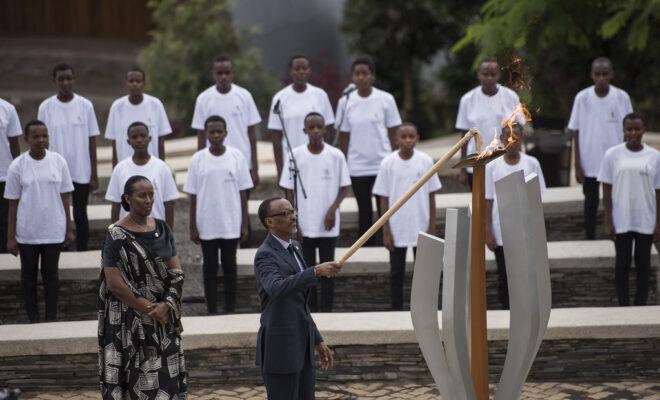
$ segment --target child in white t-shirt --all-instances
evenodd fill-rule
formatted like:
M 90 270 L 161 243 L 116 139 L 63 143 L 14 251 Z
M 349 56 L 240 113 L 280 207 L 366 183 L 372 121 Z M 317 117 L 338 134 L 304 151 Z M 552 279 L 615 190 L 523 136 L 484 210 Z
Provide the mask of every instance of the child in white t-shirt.
M 320 113 L 312 112 L 304 118 L 305 130 L 310 143 L 292 149 L 308 197 L 304 198 L 300 185 L 297 186 L 297 195 L 294 202 L 294 183 L 291 174 L 285 172 L 280 179 L 280 186 L 286 190 L 286 198 L 297 208 L 299 225 L 303 237 L 302 244 L 303 256 L 307 265 L 317 265 L 316 252 L 318 247 L 320 263 L 334 260 L 336 240 L 340 231 L 340 205 L 347 193 L 351 182 L 345 158 L 342 152 L 332 146 L 324 144 L 324 138 L 327 132 L 324 118 Z M 334 298 L 334 279 L 323 277 L 321 281 L 321 299 L 319 308 L 316 287 L 312 288 L 310 295 L 310 308 L 314 311 L 331 312 Z
M 495 253 L 498 275 L 498 297 L 503 309 L 509 309 L 508 285 L 504 252 L 495 186 L 495 182 L 517 171 L 522 170 L 525 176 L 534 173 L 538 175 L 541 192 L 545 192 L 546 186 L 540 164 L 537 159 L 521 152 L 523 128 L 517 123 L 513 125 L 513 137 L 515 141 L 509 143 L 509 138 L 512 134 L 508 126 L 503 127 L 500 139 L 500 143 L 508 143 L 505 155 L 487 164 L 485 173 L 486 223 L 486 246 Z
M 227 123 L 227 136 L 224 141 L 225 145 L 238 149 L 243 155 L 248 164 L 254 186 L 258 185 L 258 164 L 255 127 L 261 122 L 261 118 L 252 95 L 248 90 L 233 83 L 234 73 L 232 60 L 224 55 L 219 55 L 214 59 L 212 67 L 212 74 L 216 84 L 208 88 L 197 96 L 192 122 L 192 128 L 197 130 L 198 136 L 198 151 L 209 145 L 205 133 L 205 121 L 212 115 L 222 116 Z
M 153 137 L 149 144 L 148 150 L 150 154 L 165 161 L 164 137 L 173 132 L 163 105 L 159 99 L 144 93 L 146 77 L 143 70 L 137 67 L 129 70 L 126 74 L 126 87 L 129 94 L 114 101 L 109 112 L 105 133 L 105 137 L 113 142 L 113 151 L 112 162 L 113 168 L 118 162 L 133 156 L 133 150 L 128 143 L 126 134 L 128 126 L 132 123 L 138 121 L 144 122 L 149 128 L 150 133 Z
M 291 149 L 306 144 L 307 140 L 304 133 L 304 117 L 311 112 L 318 112 L 323 116 L 327 125 L 326 142 L 330 142 L 333 135 L 334 116 L 328 96 L 324 90 L 309 83 L 311 68 L 309 60 L 304 55 L 293 55 L 289 62 L 289 73 L 292 83 L 275 94 L 272 100 L 268 121 L 268 128 L 271 134 L 276 165 L 279 180 L 282 175 L 282 171 L 288 170 L 288 148 L 286 140 L 283 136 L 281 117 L 284 122 L 284 128 L 289 138 Z
M 148 150 L 151 139 L 147 125 L 140 121 L 130 124 L 127 130 L 128 143 L 133 149 L 132 157 L 120 161 L 115 167 L 112 173 L 105 198 L 112 203 L 111 212 L 111 219 L 113 223 L 129 214 L 121 206 L 121 197 L 124 190 L 124 186 L 130 177 L 137 175 L 143 176 L 149 179 L 154 188 L 154 199 L 150 216 L 154 218 L 164 220 L 172 230 L 174 226 L 174 201 L 180 197 L 170 167 L 163 161 L 150 155 Z
M 18 116 L 15 107 L 7 101 L 0 99 L 0 194 L 4 194 L 7 171 L 11 161 L 20 155 L 20 148 L 18 138 L 22 133 Z M 4 197 L 0 195 L 0 253 L 6 253 L 8 201 Z
M 9 167 L 4 197 L 9 200 L 9 215 L 7 251 L 15 256 L 20 254 L 21 266 L 21 281 L 27 313 L 30 322 L 37 322 L 39 318 L 37 299 L 37 282 L 39 267 L 39 260 L 41 256 L 41 274 L 44 287 L 45 309 L 45 320 L 50 321 L 56 320 L 58 289 L 58 262 L 63 243 L 70 243 L 73 237 L 69 206 L 69 193 L 74 190 L 66 161 L 59 154 L 47 150 L 49 143 L 49 137 L 46 125 L 42 121 L 34 120 L 25 125 L 25 138 L 29 146 L 29 150 L 13 160 Z
M 81 251 L 87 250 L 89 233 L 89 226 L 87 211 L 89 192 L 98 189 L 96 146 L 95 136 L 99 135 L 99 129 L 92 103 L 87 99 L 73 92 L 75 77 L 73 67 L 67 64 L 57 64 L 53 69 L 53 81 L 57 88 L 58 93 L 43 101 L 40 105 L 38 111 L 38 119 L 44 122 L 48 128 L 49 136 L 49 149 L 63 156 L 67 163 L 74 186 L 72 197 L 73 209 L 73 215 L 76 231 L 76 250 Z
M 643 117 L 636 113 L 629 113 L 623 120 L 625 143 L 614 146 L 606 151 L 598 175 L 598 181 L 603 183 L 603 200 L 605 207 L 608 236 L 614 240 L 616 252 L 615 271 L 615 280 L 619 306 L 629 306 L 629 274 L 632 256 L 633 242 L 635 247 L 636 287 L 633 305 L 647 305 L 650 276 L 650 259 L 652 242 L 660 240 L 660 214 L 657 209 L 660 202 L 660 153 L 650 146 L 643 144 L 642 139 L 645 129 Z
M 601 162 L 606 151 L 611 147 L 623 142 L 623 136 L 621 130 L 623 117 L 633 111 L 630 99 L 626 92 L 609 84 L 614 75 L 612 63 L 608 58 L 598 57 L 591 64 L 591 75 L 594 85 L 579 92 L 575 97 L 568 126 L 569 129 L 574 131 L 574 164 L 577 183 L 583 184 L 584 202 L 584 214 L 585 236 L 587 240 L 594 240 L 596 236 L 596 226 L 600 185 L 597 178 Z
M 203 267 L 204 289 L 209 314 L 217 314 L 218 250 L 223 273 L 225 296 L 225 313 L 232 313 L 235 309 L 237 270 L 236 256 L 239 240 L 246 240 L 248 233 L 247 191 L 253 186 L 246 160 L 238 149 L 223 144 L 227 134 L 225 118 L 214 115 L 205 120 L 205 136 L 209 142 L 209 146 L 195 153 L 190 161 L 188 173 L 183 190 L 190 195 L 190 239 L 201 246 L 203 255 Z
M 351 95 L 350 91 L 338 101 L 336 121 L 340 121 L 339 147 L 346 156 L 354 195 L 358 206 L 359 234 L 361 235 L 371 227 L 373 218 L 372 189 L 382 161 L 389 154 L 396 149 L 396 133 L 401 120 L 397 106 L 393 96 L 372 86 L 375 79 L 375 67 L 373 61 L 366 56 L 353 61 L 351 69 L 352 73 L 352 80 L 355 85 L 357 93 Z M 380 201 L 376 195 L 377 210 L 380 214 Z M 373 240 L 368 243 L 373 245 Z
M 383 227 L 383 244 L 390 252 L 392 310 L 403 310 L 403 288 L 405 276 L 406 255 L 408 247 L 412 247 L 415 254 L 418 233 L 420 231 L 435 235 L 435 193 L 442 187 L 439 178 L 435 175 L 397 211 Z M 399 150 L 391 153 L 383 159 L 378 172 L 373 189 L 373 193 L 380 196 L 381 215 L 387 211 L 389 207 L 402 197 L 433 165 L 433 161 L 430 156 L 414 148 L 419 140 L 419 134 L 414 124 L 405 121 L 397 130 L 397 137 Z
M 513 111 L 520 102 L 518 95 L 512 90 L 499 84 L 500 72 L 499 65 L 495 59 L 484 59 L 480 64 L 477 75 L 480 85 L 463 95 L 460 101 L 455 127 L 464 135 L 469 129 L 476 127 L 486 139 L 484 145 L 490 142 L 492 138 L 499 136 L 502 123 Z M 461 150 L 462 157 L 471 154 L 480 152 L 484 149 L 476 149 L 474 141 L 470 141 Z M 461 170 L 461 180 L 467 182 L 470 188 L 472 187 L 472 168 L 468 167 Z M 523 115 L 518 114 L 515 119 L 521 124 L 525 123 Z

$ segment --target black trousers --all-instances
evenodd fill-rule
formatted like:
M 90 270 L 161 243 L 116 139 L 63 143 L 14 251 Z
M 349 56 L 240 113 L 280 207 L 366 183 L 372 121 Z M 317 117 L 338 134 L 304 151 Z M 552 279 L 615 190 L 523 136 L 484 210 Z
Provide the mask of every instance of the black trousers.
M 473 181 L 473 173 L 469 172 L 467 172 L 467 182 L 470 189 L 470 190 L 472 189 Z
M 629 275 L 631 264 L 634 244 L 634 254 L 636 273 L 636 290 L 633 305 L 646 305 L 649 291 L 651 246 L 653 245 L 653 235 L 634 232 L 628 232 L 615 235 L 615 248 L 616 252 L 615 271 L 615 280 L 618 299 L 620 306 L 629 306 Z
M 74 190 L 72 194 L 73 217 L 76 230 L 76 251 L 85 251 L 88 249 L 89 229 L 89 225 L 87 213 L 87 208 L 89 196 L 89 184 L 82 184 L 73 182 Z
M 394 247 L 394 250 L 390 252 L 390 261 L 391 271 L 390 275 L 391 291 L 391 306 L 392 310 L 403 310 L 404 296 L 404 287 L 407 247 Z M 416 247 L 413 247 L 413 253 L 416 257 Z
M 333 261 L 334 257 L 336 241 L 336 237 L 331 237 L 313 238 L 303 237 L 302 246 L 302 250 L 305 263 L 309 266 L 317 265 L 316 256 L 316 249 L 318 249 L 319 255 L 319 263 Z M 320 311 L 325 312 L 332 312 L 333 301 L 334 297 L 334 278 L 322 277 L 320 285 L 321 296 L 320 309 L 317 294 L 317 287 L 315 286 L 310 290 L 309 304 L 311 311 L 316 312 Z
M 583 184 L 583 193 L 585 197 L 584 204 L 584 214 L 585 236 L 586 240 L 595 240 L 596 236 L 596 230 L 597 214 L 599 203 L 599 194 L 600 184 L 597 180 L 597 178 L 591 177 L 585 177 Z
M 6 253 L 7 234 L 8 220 L 8 200 L 4 198 L 4 194 L 6 182 L 0 182 L 0 253 Z
M 262 375 L 267 393 L 267 400 L 311 400 L 315 399 L 315 370 L 314 365 L 310 365 L 309 347 L 306 343 L 305 347 L 307 349 L 302 370 L 296 373 L 288 374 L 283 374 L 269 373 L 262 370 Z
M 505 257 L 503 249 L 503 246 L 495 246 L 494 253 L 495 257 L 497 266 L 498 278 L 498 298 L 504 310 L 505 309 L 509 309 L 508 280 L 507 279 Z
M 376 176 L 365 176 L 355 177 L 351 176 L 352 188 L 358 207 L 359 231 L 359 235 L 361 235 L 369 229 L 373 222 L 372 191 Z M 376 200 L 378 215 L 380 215 L 380 196 L 375 196 Z M 368 246 L 374 246 L 374 236 L 367 243 Z
M 37 300 L 37 284 L 39 265 L 39 260 L 41 257 L 41 272 L 44 289 L 45 309 L 45 318 L 48 322 L 56 320 L 59 282 L 58 275 L 58 264 L 62 243 L 55 244 L 18 244 L 21 264 L 21 283 L 28 319 L 32 322 L 37 322 L 39 319 L 39 314 Z
M 235 312 L 235 304 L 237 280 L 237 263 L 236 259 L 237 247 L 239 239 L 214 239 L 212 240 L 201 240 L 201 244 L 203 257 L 203 268 L 204 290 L 207 305 L 207 309 L 210 314 L 217 314 L 217 293 L 218 251 L 220 251 L 220 263 L 222 267 L 225 295 L 225 313 Z

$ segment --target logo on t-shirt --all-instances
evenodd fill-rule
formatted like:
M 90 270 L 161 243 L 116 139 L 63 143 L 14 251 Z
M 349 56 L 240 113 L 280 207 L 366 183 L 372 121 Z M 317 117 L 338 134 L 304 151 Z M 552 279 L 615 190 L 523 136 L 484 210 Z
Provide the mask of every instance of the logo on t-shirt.
M 224 182 L 234 182 L 235 180 L 235 179 L 234 175 L 232 171 L 228 171 L 228 175 Z
M 324 171 L 323 175 L 321 179 L 324 180 L 330 180 L 332 179 L 330 170 L 328 169 L 330 168 L 325 168 Z

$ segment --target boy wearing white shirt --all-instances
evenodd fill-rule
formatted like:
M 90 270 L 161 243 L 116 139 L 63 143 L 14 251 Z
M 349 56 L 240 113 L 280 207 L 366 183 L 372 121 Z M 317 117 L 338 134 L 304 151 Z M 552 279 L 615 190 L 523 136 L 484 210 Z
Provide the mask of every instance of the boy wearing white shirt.
M 509 143 L 509 138 L 511 134 L 509 127 L 505 126 L 500 137 L 500 143 L 508 143 L 505 155 L 486 165 L 485 187 L 486 209 L 486 246 L 495 253 L 498 275 L 498 297 L 503 308 L 509 309 L 508 285 L 505 261 L 495 186 L 495 182 L 507 176 L 516 171 L 523 170 L 525 176 L 534 173 L 538 175 L 542 194 L 546 187 L 540 164 L 537 159 L 521 152 L 523 128 L 518 124 L 513 124 L 513 137 L 515 141 Z
M 37 300 L 37 279 L 39 268 L 39 260 L 41 257 L 41 274 L 44 287 L 45 311 L 46 322 L 56 320 L 58 293 L 58 262 L 63 243 L 70 243 L 73 238 L 69 207 L 69 193 L 74 189 L 66 162 L 62 156 L 48 150 L 49 136 L 46 125 L 42 121 L 34 120 L 25 125 L 25 137 L 30 149 L 14 160 L 9 166 L 4 197 L 9 200 L 7 251 L 15 256 L 20 254 L 21 266 L 21 284 L 29 322 L 39 322 L 39 314 Z
M 41 102 L 38 111 L 38 119 L 44 122 L 48 128 L 49 134 L 49 149 L 63 156 L 66 161 L 73 181 L 74 189 L 72 196 L 73 214 L 76 230 L 76 251 L 87 251 L 89 232 L 89 226 L 87 211 L 89 192 L 98 189 L 96 145 L 95 136 L 100 134 L 93 106 L 89 100 L 73 92 L 75 77 L 73 67 L 67 64 L 58 64 L 53 69 L 53 81 L 57 88 L 58 93 Z
M 15 107 L 7 101 L 0 99 L 0 253 L 6 253 L 8 202 L 2 195 L 5 190 L 5 184 L 7 175 L 7 171 L 11 161 L 20 155 L 20 147 L 18 142 L 18 138 L 22 133 L 18 116 Z
M 149 153 L 165 161 L 164 137 L 173 132 L 163 105 L 159 99 L 144 93 L 146 77 L 142 69 L 136 67 L 129 70 L 126 74 L 126 87 L 129 94 L 114 101 L 110 109 L 105 132 L 105 137 L 113 142 L 113 151 L 112 162 L 113 168 L 118 162 L 133 156 L 133 150 L 128 143 L 126 134 L 129 124 L 138 121 L 142 121 L 149 127 L 149 131 L 153 138 L 149 144 Z
M 372 191 L 380 165 L 383 159 L 397 148 L 396 141 L 397 129 L 401 124 L 401 120 L 395 100 L 391 94 L 373 87 L 375 79 L 375 67 L 373 61 L 368 57 L 354 59 L 351 69 L 352 80 L 357 92 L 351 96 L 350 92 L 339 100 L 336 121 L 340 121 L 339 147 L 346 156 L 354 195 L 358 206 L 359 234 L 361 235 L 370 228 L 373 220 Z M 380 214 L 380 201 L 376 195 L 377 210 Z M 368 244 L 374 244 L 371 239 Z
M 329 142 L 333 134 L 334 114 L 327 93 L 322 89 L 308 83 L 311 73 L 310 61 L 303 55 L 294 55 L 289 62 L 289 73 L 292 83 L 275 94 L 272 100 L 268 121 L 268 128 L 271 134 L 276 165 L 279 180 L 282 175 L 283 168 L 289 168 L 284 163 L 288 158 L 288 147 L 286 141 L 283 137 L 281 118 L 284 122 L 284 129 L 288 136 L 292 149 L 307 143 L 307 139 L 303 131 L 305 116 L 311 112 L 317 112 L 323 116 L 327 125 L 326 142 Z
M 464 135 L 470 129 L 476 126 L 486 140 L 486 144 L 493 138 L 499 136 L 502 122 L 514 111 L 514 107 L 520 103 L 518 95 L 512 90 L 499 84 L 500 72 L 499 65 L 495 59 L 485 59 L 480 64 L 477 75 L 480 85 L 463 95 L 460 101 L 455 127 Z M 476 149 L 474 141 L 470 141 L 461 150 L 461 156 L 480 152 L 484 149 Z M 463 168 L 460 173 L 461 180 L 467 182 L 470 188 L 472 187 L 472 168 Z M 516 119 L 522 126 L 525 122 L 522 115 L 517 115 Z
M 307 265 L 316 265 L 316 251 L 318 247 L 320 263 L 334 260 L 335 245 L 340 226 L 340 205 L 347 193 L 351 183 L 347 166 L 343 153 L 334 147 L 323 144 L 327 131 L 325 121 L 321 113 L 311 112 L 304 119 L 305 126 L 304 131 L 310 140 L 308 144 L 294 148 L 293 151 L 308 198 L 304 198 L 299 184 L 296 199 L 294 203 L 294 183 L 290 174 L 284 173 L 280 180 L 280 186 L 285 189 L 287 199 L 297 207 L 299 224 L 303 239 L 302 244 L 303 256 Z M 321 282 L 321 301 L 319 306 L 316 287 L 312 288 L 310 294 L 310 307 L 312 311 L 331 312 L 334 298 L 334 278 L 322 277 Z
M 134 151 L 132 157 L 119 162 L 113 170 L 105 197 L 108 201 L 112 202 L 111 219 L 113 223 L 129 214 L 121 206 L 121 198 L 124 186 L 130 177 L 139 175 L 149 178 L 154 188 L 154 199 L 151 213 L 152 217 L 163 220 L 169 225 L 170 229 L 174 229 L 174 202 L 179 196 L 175 181 L 168 165 L 163 161 L 149 154 L 148 148 L 151 137 L 146 124 L 142 122 L 133 122 L 127 129 L 127 141 Z
M 194 154 L 190 162 L 188 173 L 183 190 L 190 195 L 190 239 L 201 246 L 203 255 L 203 267 L 204 289 L 209 314 L 217 314 L 217 290 L 218 250 L 222 267 L 225 293 L 225 313 L 232 313 L 235 309 L 237 270 L 236 256 L 239 240 L 247 240 L 248 230 L 247 191 L 253 187 L 247 163 L 239 149 L 223 145 L 227 132 L 225 119 L 219 116 L 210 116 L 205 122 L 205 135 L 210 145 Z
M 435 193 L 442 187 L 439 179 L 436 174 L 407 202 L 397 211 L 383 227 L 383 244 L 390 252 L 391 278 L 391 298 L 393 310 L 403 310 L 403 288 L 405 276 L 406 255 L 408 247 L 412 247 L 415 255 L 418 232 L 422 231 L 431 234 L 435 234 Z M 381 210 L 381 216 L 432 167 L 433 161 L 430 156 L 414 148 L 419 140 L 419 134 L 414 124 L 405 121 L 397 130 L 399 150 L 388 155 L 382 162 L 374 185 L 373 192 L 380 196 Z
M 650 259 L 653 242 L 660 240 L 660 214 L 658 210 L 660 203 L 660 152 L 642 142 L 645 126 L 643 118 L 639 113 L 629 113 L 623 119 L 625 142 L 607 150 L 603 159 L 597 179 L 603 183 L 603 201 L 605 206 L 608 235 L 610 239 L 614 240 L 616 253 L 615 270 L 615 280 L 619 306 L 630 306 L 629 291 L 629 275 L 634 242 L 635 252 L 635 266 L 637 275 L 634 305 L 647 305 L 650 276 Z
M 609 84 L 614 75 L 614 71 L 611 61 L 605 57 L 598 57 L 591 64 L 591 75 L 594 85 L 581 91 L 576 95 L 567 129 L 574 130 L 574 164 L 577 183 L 582 184 L 585 198 L 584 203 L 584 213 L 585 235 L 587 240 L 594 240 L 596 235 L 596 219 L 599 202 L 599 193 L 600 185 L 597 179 L 601 161 L 607 149 L 623 142 L 623 136 L 621 129 L 623 117 L 633 111 L 630 99 L 626 92 Z
M 227 123 L 225 144 L 241 151 L 248 164 L 254 187 L 258 184 L 258 164 L 255 127 L 261 122 L 261 118 L 252 95 L 244 88 L 233 83 L 234 75 L 233 64 L 230 58 L 224 55 L 219 55 L 213 60 L 212 74 L 216 84 L 208 88 L 197 96 L 192 122 L 192 128 L 197 130 L 198 136 L 198 150 L 205 148 L 208 144 L 205 132 L 205 121 L 212 115 L 222 116 Z

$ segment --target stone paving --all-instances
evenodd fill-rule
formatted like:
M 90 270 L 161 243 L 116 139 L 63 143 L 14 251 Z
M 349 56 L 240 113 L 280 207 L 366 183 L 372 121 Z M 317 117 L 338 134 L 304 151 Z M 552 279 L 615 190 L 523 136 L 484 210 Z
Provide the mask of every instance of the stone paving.
M 521 399 L 568 400 L 597 399 L 602 400 L 626 400 L 631 399 L 660 400 L 660 382 L 627 381 L 616 383 L 559 383 L 555 382 L 529 383 L 525 385 Z M 321 382 L 317 386 L 317 399 L 414 399 L 418 400 L 433 399 L 440 399 L 438 392 L 433 385 L 429 384 L 398 382 L 377 382 L 342 384 Z M 247 399 L 266 399 L 264 386 L 255 387 L 220 385 L 201 389 L 193 388 L 189 394 L 189 399 L 194 400 Z M 21 400 L 33 399 L 38 400 L 84 400 L 101 399 L 97 391 L 83 390 L 75 391 L 40 393 L 25 393 L 21 396 Z

